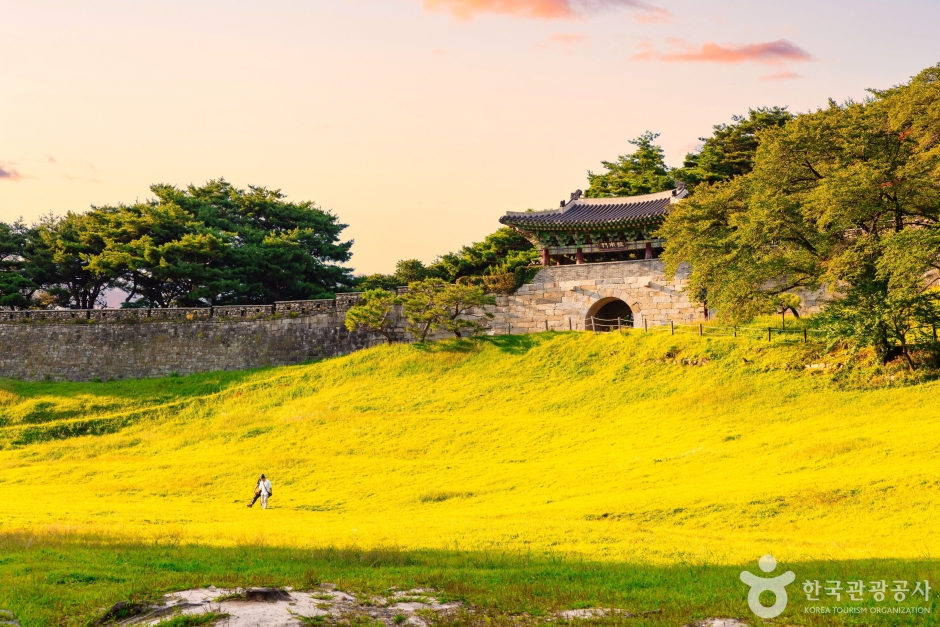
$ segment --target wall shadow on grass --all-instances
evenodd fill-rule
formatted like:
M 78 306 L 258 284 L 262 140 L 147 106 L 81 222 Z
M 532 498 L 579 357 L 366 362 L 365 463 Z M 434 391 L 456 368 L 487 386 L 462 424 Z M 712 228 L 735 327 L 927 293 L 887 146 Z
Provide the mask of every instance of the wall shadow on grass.
M 145 398 L 149 402 L 178 398 L 183 396 L 204 395 L 218 392 L 224 389 L 244 382 L 274 368 L 260 368 L 251 370 L 233 371 L 221 371 L 183 376 L 171 376 L 159 378 L 137 379 L 91 382 L 27 382 L 10 379 L 0 379 L 0 388 L 13 393 L 25 400 L 51 394 L 62 398 L 85 397 L 99 397 L 132 401 Z
M 425 353 L 470 353 L 479 351 L 484 344 L 490 344 L 505 352 L 516 355 L 524 354 L 545 340 L 534 333 L 529 335 L 521 335 L 477 336 L 469 338 L 428 341 L 411 345 L 415 350 Z
M 168 412 L 178 412 L 203 400 L 224 397 L 226 391 L 251 385 L 264 386 L 270 377 L 266 374 L 273 369 L 256 369 L 243 371 L 206 373 L 180 377 L 102 382 L 24 382 L 12 380 L 0 380 L 0 391 L 6 392 L 7 400 L 0 407 L 0 449 L 6 444 L 21 446 L 47 441 L 116 433 L 142 420 Z

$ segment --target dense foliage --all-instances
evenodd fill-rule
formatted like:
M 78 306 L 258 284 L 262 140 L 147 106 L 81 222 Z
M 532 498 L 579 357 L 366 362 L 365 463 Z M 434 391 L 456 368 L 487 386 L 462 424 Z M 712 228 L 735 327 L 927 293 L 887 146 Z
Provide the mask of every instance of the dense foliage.
M 661 147 L 653 143 L 660 135 L 648 131 L 636 139 L 629 142 L 637 148 L 633 153 L 619 156 L 614 162 L 603 161 L 606 172 L 598 174 L 588 171 L 589 186 L 584 195 L 591 198 L 630 196 L 659 192 L 675 188 L 675 180 L 664 160 L 665 153 Z
M 395 306 L 400 304 L 401 300 L 395 292 L 382 289 L 370 289 L 362 294 L 360 300 L 346 312 L 344 323 L 348 331 L 362 330 L 382 334 L 388 344 L 393 343 L 394 326 L 396 321 L 394 317 Z
M 360 300 L 346 312 L 345 325 L 348 330 L 363 330 L 381 333 L 389 344 L 394 340 L 394 332 L 396 308 L 400 306 L 405 330 L 419 342 L 425 341 L 429 333 L 440 331 L 452 333 L 459 339 L 463 333 L 473 334 L 483 329 L 481 324 L 463 317 L 473 309 L 495 304 L 495 296 L 487 294 L 483 287 L 456 283 L 452 284 L 438 278 L 427 278 L 410 282 L 406 293 L 399 296 L 396 292 L 383 289 L 371 289 L 363 294 Z M 493 313 L 483 313 L 484 318 L 493 318 Z
M 673 189 L 681 181 L 693 191 L 700 184 L 724 181 L 749 172 L 753 166 L 762 131 L 782 126 L 794 117 L 785 107 L 763 107 L 749 110 L 747 115 L 733 115 L 731 124 L 722 123 L 714 126 L 712 136 L 699 138 L 703 145 L 699 150 L 687 154 L 682 168 L 669 168 L 664 161 L 665 151 L 654 142 L 660 135 L 649 131 L 629 142 L 637 148 L 634 152 L 620 156 L 613 162 L 603 161 L 606 172 L 598 174 L 588 171 L 589 187 L 584 195 L 592 198 L 631 196 L 658 192 Z
M 824 319 L 833 334 L 875 347 L 884 360 L 898 351 L 914 366 L 909 347 L 910 341 L 936 343 L 936 328 L 940 323 L 940 293 L 935 286 L 940 259 L 940 65 L 917 75 L 910 83 L 885 91 L 873 91 L 865 102 L 834 103 L 763 132 L 751 172 L 703 187 L 671 212 L 661 233 L 668 239 L 665 257 L 670 270 L 687 261 L 693 266 L 690 290 L 707 294 L 708 304 L 726 317 L 742 319 L 779 307 L 782 295 L 797 288 L 827 288 L 839 297 L 825 309 Z
M 28 279 L 24 271 L 23 253 L 26 240 L 23 225 L 19 224 L 10 225 L 0 222 L 0 306 L 7 307 L 26 307 L 29 303 L 29 296 L 34 290 L 34 283 Z
M 353 285 L 349 269 L 338 265 L 350 259 L 351 242 L 339 241 L 344 227 L 334 215 L 318 208 L 311 202 L 288 202 L 280 191 L 257 187 L 239 189 L 222 179 L 182 189 L 167 185 L 152 185 L 153 199 L 128 205 L 94 207 L 87 213 L 45 217 L 34 226 L 0 224 L 0 306 L 54 305 L 88 309 L 100 304 L 105 290 L 118 287 L 127 293 L 125 307 L 157 307 L 244 304 L 328 297 Z
M 784 107 L 765 107 L 750 110 L 746 116 L 738 115 L 732 116 L 733 123 L 714 125 L 712 137 L 699 138 L 702 143 L 700 150 L 686 155 L 683 167 L 672 171 L 672 175 L 693 190 L 702 183 L 717 183 L 751 171 L 760 140 L 760 133 L 766 129 L 779 128 L 795 117 Z
M 376 274 L 367 276 L 360 280 L 359 289 L 393 289 L 397 286 L 405 286 L 415 281 L 431 278 L 437 278 L 449 282 L 453 282 L 462 277 L 490 275 L 513 273 L 516 269 L 528 266 L 539 257 L 538 250 L 521 234 L 509 227 L 502 227 L 479 242 L 463 247 L 457 252 L 445 254 L 427 266 L 417 259 L 400 260 L 397 264 L 395 273 L 390 275 Z

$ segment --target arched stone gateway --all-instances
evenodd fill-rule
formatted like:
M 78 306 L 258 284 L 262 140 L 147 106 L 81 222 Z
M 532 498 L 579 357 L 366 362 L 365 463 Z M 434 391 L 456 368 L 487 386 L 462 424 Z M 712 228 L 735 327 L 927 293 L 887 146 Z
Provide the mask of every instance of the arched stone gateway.
M 661 260 L 643 260 L 556 266 L 542 269 L 530 284 L 524 285 L 515 294 L 498 297 L 491 320 L 480 318 L 480 322 L 488 327 L 493 334 L 538 332 L 548 330 L 590 330 L 590 318 L 603 318 L 614 321 L 606 326 L 616 326 L 616 318 L 629 319 L 621 325 L 638 327 L 690 323 L 703 316 L 702 304 L 690 301 L 685 288 L 689 271 L 685 266 L 674 276 L 666 276 Z
M 624 327 L 634 327 L 633 312 L 629 305 L 619 298 L 607 297 L 596 302 L 589 310 L 585 323 L 585 328 L 597 331 L 605 332 L 614 330 Z

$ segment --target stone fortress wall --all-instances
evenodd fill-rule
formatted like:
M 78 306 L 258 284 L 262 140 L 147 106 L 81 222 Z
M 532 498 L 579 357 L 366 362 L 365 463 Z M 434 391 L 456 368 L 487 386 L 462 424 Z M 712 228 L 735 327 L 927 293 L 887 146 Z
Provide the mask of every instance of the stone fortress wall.
M 358 294 L 338 294 L 336 299 L 284 302 L 263 306 L 231 306 L 204 308 L 0 311 L 0 378 L 78 381 L 137 378 L 297 364 L 319 358 L 345 354 L 386 341 L 379 333 L 350 332 L 344 327 L 345 312 L 360 298 Z M 487 334 L 525 333 L 552 330 L 585 330 L 601 305 L 618 298 L 631 307 L 634 326 L 690 323 L 705 317 L 701 304 L 692 302 L 683 290 L 689 273 L 684 268 L 672 279 L 666 278 L 660 260 L 634 261 L 558 266 L 542 269 L 530 284 L 522 286 L 515 294 L 498 296 L 491 320 L 478 311 L 469 316 L 487 326 Z M 407 339 L 400 316 L 396 318 L 396 336 Z M 815 295 L 804 297 L 807 311 L 816 308 Z
M 591 330 L 590 321 L 604 304 L 614 299 L 623 300 L 633 312 L 632 324 L 635 328 L 693 323 L 715 315 L 714 311 L 706 312 L 702 303 L 691 300 L 685 290 L 691 269 L 684 264 L 671 279 L 666 276 L 663 261 L 646 260 L 555 266 L 542 269 L 529 284 L 523 286 L 512 295 L 498 297 L 494 319 L 487 321 L 491 333 L 504 334 L 511 329 L 513 333 L 537 332 L 547 330 Z M 817 313 L 828 296 L 824 288 L 816 291 L 797 290 L 801 300 L 800 313 Z
M 541 269 L 531 284 L 523 285 L 515 294 L 498 297 L 494 318 L 488 322 L 495 333 L 507 333 L 511 324 L 512 332 L 535 332 L 548 330 L 590 330 L 590 318 L 596 315 L 601 306 L 614 299 L 623 300 L 633 312 L 633 326 L 642 328 L 644 324 L 653 325 L 688 323 L 704 317 L 705 313 L 700 304 L 691 302 L 687 294 L 683 292 L 688 276 L 688 268 L 681 268 L 673 279 L 667 279 L 661 260 L 646 260 L 557 266 Z
M 359 298 L 358 294 L 341 294 L 336 299 L 276 303 L 272 306 L 251 306 L 163 309 L 32 311 L 0 311 L 0 377 L 30 380 L 64 380 L 79 381 L 139 378 L 297 364 L 318 358 L 345 354 L 385 341 L 381 335 L 364 332 L 350 332 L 344 327 L 345 311 Z

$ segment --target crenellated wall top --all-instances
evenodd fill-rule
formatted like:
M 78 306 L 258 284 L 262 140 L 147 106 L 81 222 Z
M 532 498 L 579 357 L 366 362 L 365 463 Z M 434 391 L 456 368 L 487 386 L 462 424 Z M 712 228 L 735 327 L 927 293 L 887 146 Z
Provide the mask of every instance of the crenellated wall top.
M 180 322 L 218 320 L 223 321 L 251 320 L 318 315 L 346 311 L 361 298 L 361 293 L 340 293 L 333 299 L 294 301 L 280 301 L 270 305 L 237 305 L 196 308 L 157 308 L 40 310 L 0 310 L 0 323 L 72 323 L 76 324 L 103 323 Z

